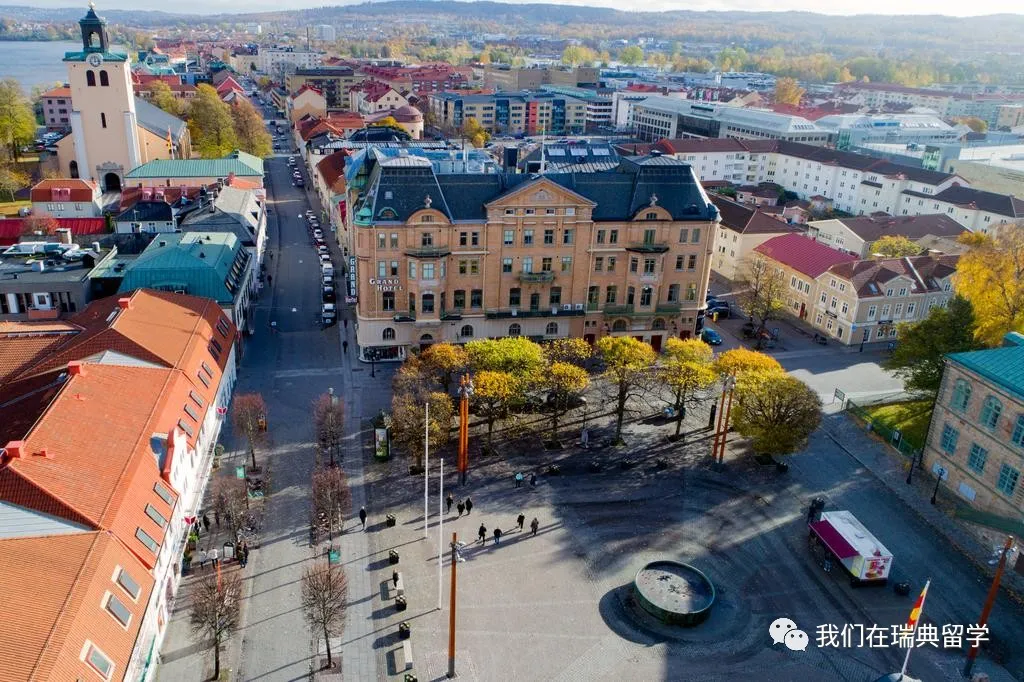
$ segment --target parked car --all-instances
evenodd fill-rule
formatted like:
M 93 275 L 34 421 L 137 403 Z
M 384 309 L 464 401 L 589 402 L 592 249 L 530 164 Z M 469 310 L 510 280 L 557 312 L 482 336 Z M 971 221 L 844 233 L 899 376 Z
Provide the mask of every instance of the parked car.
M 714 346 L 721 345 L 723 342 L 721 335 L 717 332 L 709 328 L 705 328 L 701 333 L 701 340 L 710 345 Z
M 322 292 L 322 296 L 323 302 L 328 303 L 332 303 L 336 302 L 336 294 L 333 286 L 324 286 Z
M 321 230 L 317 229 L 313 231 L 313 234 L 314 238 L 319 239 L 323 239 L 323 234 Z
M 710 316 L 716 314 L 720 317 L 729 317 L 731 314 L 731 307 L 729 303 L 725 301 L 718 301 L 708 302 L 708 306 L 705 313 Z

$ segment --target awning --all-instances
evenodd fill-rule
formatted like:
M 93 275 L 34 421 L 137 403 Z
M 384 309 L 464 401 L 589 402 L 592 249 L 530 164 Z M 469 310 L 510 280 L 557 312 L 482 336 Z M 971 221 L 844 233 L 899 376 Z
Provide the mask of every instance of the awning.
M 858 553 L 828 521 L 820 521 L 810 524 L 810 528 L 825 545 L 829 548 L 831 552 L 841 560 L 848 559 L 859 555 Z

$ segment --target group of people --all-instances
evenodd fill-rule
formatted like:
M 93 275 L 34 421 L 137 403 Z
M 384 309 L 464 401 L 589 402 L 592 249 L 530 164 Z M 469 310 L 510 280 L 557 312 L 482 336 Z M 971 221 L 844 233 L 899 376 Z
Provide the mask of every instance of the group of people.
M 472 498 L 468 497 L 464 500 L 460 500 L 456 506 L 460 517 L 465 513 L 467 514 L 471 513 L 473 506 Z M 446 496 L 447 513 L 450 513 L 454 502 L 454 496 L 450 493 Z
M 486 545 L 487 537 L 487 529 L 484 523 L 481 523 L 478 532 L 478 539 L 481 544 Z M 492 532 L 493 544 L 500 544 L 500 540 L 502 536 L 503 532 L 500 527 L 495 527 Z M 520 532 L 524 531 L 525 515 L 520 513 L 516 520 L 517 527 Z M 530 524 L 531 531 L 531 535 L 536 536 L 539 526 L 539 521 L 535 516 Z

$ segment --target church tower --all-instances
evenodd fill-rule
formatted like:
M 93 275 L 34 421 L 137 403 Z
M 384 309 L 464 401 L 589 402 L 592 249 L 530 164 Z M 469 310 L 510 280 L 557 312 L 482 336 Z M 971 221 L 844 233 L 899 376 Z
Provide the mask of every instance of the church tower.
M 74 156 L 70 169 L 72 176 L 96 180 L 104 191 L 120 191 L 126 173 L 141 164 L 139 135 L 129 59 L 126 54 L 111 52 L 105 21 L 96 14 L 94 3 L 90 2 L 88 13 L 80 21 L 83 50 L 65 53 L 73 106 L 71 116 Z

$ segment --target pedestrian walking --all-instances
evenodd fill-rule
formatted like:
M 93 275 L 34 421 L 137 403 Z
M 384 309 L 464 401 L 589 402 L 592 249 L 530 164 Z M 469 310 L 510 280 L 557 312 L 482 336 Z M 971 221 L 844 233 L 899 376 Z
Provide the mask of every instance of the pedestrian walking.
M 536 487 L 536 484 L 537 478 L 535 473 L 531 473 L 530 480 L 530 484 L 532 487 Z
M 247 543 L 243 540 L 239 546 L 238 553 L 238 558 L 240 565 L 244 568 L 247 563 Z
M 494 542 L 495 545 L 499 544 L 501 535 L 502 535 L 502 532 L 500 528 L 495 528 L 493 532 Z
M 447 513 L 450 513 L 452 505 L 453 505 L 454 501 L 453 494 L 449 493 L 446 498 L 447 509 Z
M 220 525 L 220 518 L 219 511 L 215 509 L 214 512 L 214 518 L 215 524 L 219 529 Z
M 208 533 L 210 529 L 211 523 L 208 514 L 203 514 L 202 520 L 203 526 L 206 532 Z
M 367 514 L 365 507 L 361 507 L 359 512 L 359 516 L 363 530 L 365 529 Z
M 522 532 L 524 528 L 525 516 L 524 514 L 520 513 L 517 518 L 517 524 L 520 532 Z
M 346 318 L 345 320 L 343 320 L 344 327 L 347 331 L 348 324 L 348 320 Z
M 520 488 L 524 479 L 522 472 L 517 472 L 514 477 L 515 483 L 515 488 Z
M 473 505 L 471 498 L 467 497 L 465 503 L 467 515 L 471 514 L 471 512 Z
M 483 522 L 478 529 L 478 536 L 481 543 L 485 544 L 487 534 L 487 530 Z
M 539 520 L 535 517 L 531 522 L 530 527 L 531 525 L 532 536 L 536 536 L 539 525 Z
M 267 276 L 268 286 L 272 284 L 272 275 L 267 274 L 269 275 Z
M 461 517 L 463 514 L 465 510 L 465 505 L 463 501 L 459 501 L 457 505 L 457 508 L 459 517 Z
M 345 340 L 343 342 L 343 353 L 347 354 L 348 342 L 349 341 Z

